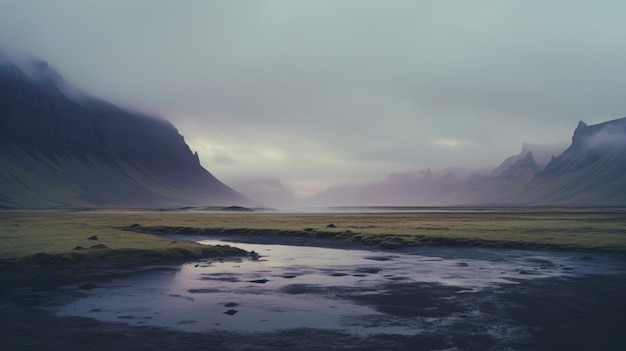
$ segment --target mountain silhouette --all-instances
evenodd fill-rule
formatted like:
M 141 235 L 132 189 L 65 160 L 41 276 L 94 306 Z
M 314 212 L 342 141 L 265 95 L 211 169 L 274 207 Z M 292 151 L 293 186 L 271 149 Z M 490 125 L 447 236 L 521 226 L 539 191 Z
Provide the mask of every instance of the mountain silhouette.
M 177 129 L 166 120 L 127 110 L 91 96 L 70 85 L 46 62 L 37 58 L 23 57 L 18 60 L 0 54 L 0 206 L 6 208 L 37 208 L 91 206 L 150 206 L 251 205 L 252 201 L 222 183 L 200 165 L 197 154 L 192 153 Z

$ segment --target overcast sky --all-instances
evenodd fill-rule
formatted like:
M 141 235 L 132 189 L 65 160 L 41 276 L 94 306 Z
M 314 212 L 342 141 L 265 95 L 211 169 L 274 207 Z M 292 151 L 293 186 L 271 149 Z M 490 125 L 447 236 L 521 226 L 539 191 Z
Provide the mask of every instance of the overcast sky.
M 527 0 L 419 1 L 315 0 L 251 1 L 63 0 L 0 0 L 0 47 L 27 52 L 49 61 L 69 82 L 107 100 L 164 116 L 177 127 L 192 149 L 199 152 L 202 165 L 227 184 L 258 176 L 279 178 L 300 195 L 315 193 L 332 185 L 378 181 L 393 172 L 412 172 L 428 168 L 438 171 L 448 166 L 494 167 L 506 157 L 520 152 L 522 142 L 543 143 L 568 142 L 579 120 L 592 124 L 626 115 L 626 1 Z

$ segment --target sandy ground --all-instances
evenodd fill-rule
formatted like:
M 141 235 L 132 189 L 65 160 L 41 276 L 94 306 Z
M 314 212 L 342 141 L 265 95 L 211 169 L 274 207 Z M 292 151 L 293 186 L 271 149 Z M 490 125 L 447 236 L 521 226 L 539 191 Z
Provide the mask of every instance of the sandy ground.
M 348 287 L 338 288 L 332 291 L 317 291 L 315 286 L 304 285 L 291 287 L 290 294 L 311 293 L 331 294 L 340 299 L 349 299 L 402 319 L 412 318 L 421 321 L 422 330 L 415 336 L 377 335 L 366 337 L 351 333 L 314 329 L 297 329 L 265 333 L 212 332 L 202 333 L 191 333 L 162 328 L 103 322 L 81 317 L 59 317 L 51 315 L 43 309 L 55 293 L 52 283 L 36 289 L 3 287 L 0 299 L 0 343 L 3 350 L 186 350 L 454 350 L 626 350 L 626 273 L 619 274 L 525 280 L 518 285 L 509 285 L 496 290 L 487 289 L 458 298 L 458 288 L 430 283 L 413 283 L 394 282 L 370 294 L 356 293 Z M 451 319 L 450 314 L 459 317 Z

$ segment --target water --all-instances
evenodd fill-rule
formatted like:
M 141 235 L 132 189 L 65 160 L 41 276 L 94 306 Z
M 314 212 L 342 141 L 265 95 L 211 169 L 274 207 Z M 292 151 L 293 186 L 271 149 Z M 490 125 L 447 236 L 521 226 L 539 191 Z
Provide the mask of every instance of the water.
M 231 245 L 261 254 L 260 260 L 194 262 L 175 267 L 155 269 L 97 283 L 98 288 L 84 292 L 84 296 L 57 308 L 55 313 L 62 316 L 84 316 L 102 320 L 173 328 L 186 331 L 208 331 L 215 330 L 261 332 L 292 328 L 326 328 L 358 333 L 364 335 L 382 333 L 411 335 L 416 333 L 417 325 L 409 319 L 401 320 L 384 312 L 372 305 L 345 296 L 375 294 L 397 284 L 430 283 L 456 288 L 453 298 L 511 284 L 521 284 L 525 281 L 551 277 L 609 273 L 623 271 L 623 267 L 614 265 L 609 258 L 572 253 L 560 253 L 510 250 L 443 248 L 420 249 L 413 252 L 392 252 L 265 244 L 235 243 Z M 219 240 L 201 240 L 205 244 L 225 244 Z M 459 317 L 452 314 L 448 317 L 452 319 Z

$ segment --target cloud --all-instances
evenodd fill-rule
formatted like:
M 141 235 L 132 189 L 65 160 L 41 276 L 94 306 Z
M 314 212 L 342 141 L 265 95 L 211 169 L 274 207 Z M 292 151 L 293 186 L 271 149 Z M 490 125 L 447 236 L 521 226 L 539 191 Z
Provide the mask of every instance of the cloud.
M 599 131 L 594 133 L 588 137 L 585 141 L 587 147 L 594 149 L 604 149 L 612 147 L 620 147 L 626 146 L 626 126 L 623 122 L 621 125 L 609 125 L 603 128 Z
M 435 138 L 434 144 L 437 145 L 448 147 L 454 147 L 459 146 L 462 142 L 458 140 L 443 138 L 437 138 L 436 140 Z
M 622 18 L 626 5 L 618 2 L 554 1 L 360 1 L 186 1 L 181 4 L 168 1 L 121 1 L 92 2 L 61 0 L 52 2 L 4 1 L 0 15 L 0 45 L 23 49 L 48 60 L 70 82 L 102 98 L 163 115 L 175 124 L 210 171 L 225 180 L 257 176 L 280 178 L 296 191 L 308 192 L 341 183 L 383 180 L 388 173 L 451 166 L 488 167 L 517 152 L 522 142 L 549 144 L 569 139 L 579 119 L 595 123 L 623 116 L 626 109 L 623 63 L 626 59 L 626 23 Z

